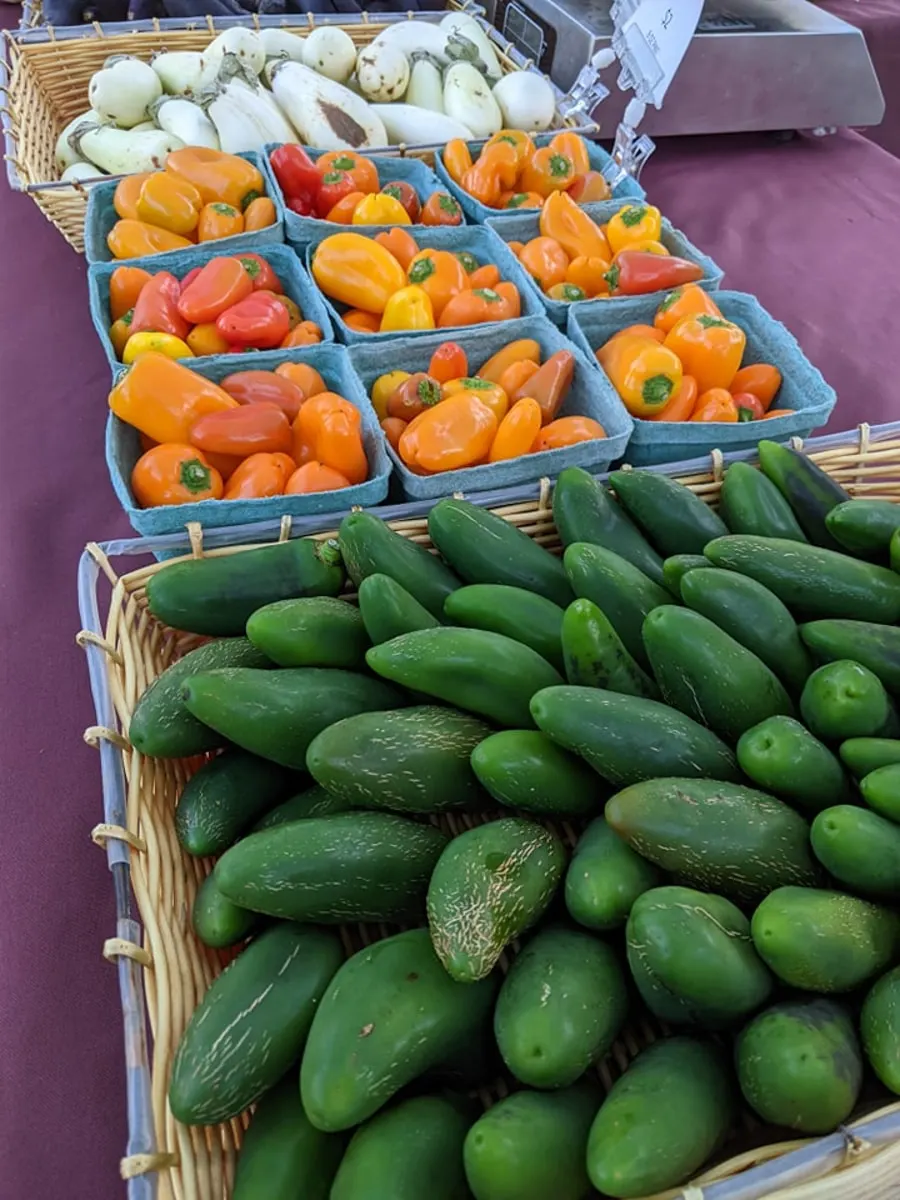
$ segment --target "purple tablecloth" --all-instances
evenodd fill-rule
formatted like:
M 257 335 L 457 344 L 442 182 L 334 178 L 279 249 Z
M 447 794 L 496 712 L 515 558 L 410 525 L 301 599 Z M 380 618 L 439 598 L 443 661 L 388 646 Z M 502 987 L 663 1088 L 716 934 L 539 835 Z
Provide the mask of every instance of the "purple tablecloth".
M 113 930 L 113 896 L 103 853 L 89 842 L 89 831 L 101 817 L 98 758 L 80 737 L 93 718 L 82 652 L 76 648 L 75 567 L 84 543 L 127 533 L 106 476 L 102 451 L 109 372 L 88 317 L 84 261 L 68 248 L 27 197 L 0 190 L 0 257 L 5 275 L 0 297 L 0 378 L 3 384 L 0 437 L 0 627 L 2 631 L 0 753 L 0 1110 L 0 1193 L 4 1200 L 109 1200 L 122 1194 L 116 1167 L 125 1145 L 123 1052 L 115 971 L 100 958 L 101 943 Z M 726 269 L 726 284 L 752 291 L 791 328 L 841 396 L 832 429 L 900 418 L 893 317 L 900 257 L 900 163 L 861 137 L 847 135 L 827 142 L 776 146 L 756 138 L 664 144 L 647 169 L 645 182 L 653 199 Z

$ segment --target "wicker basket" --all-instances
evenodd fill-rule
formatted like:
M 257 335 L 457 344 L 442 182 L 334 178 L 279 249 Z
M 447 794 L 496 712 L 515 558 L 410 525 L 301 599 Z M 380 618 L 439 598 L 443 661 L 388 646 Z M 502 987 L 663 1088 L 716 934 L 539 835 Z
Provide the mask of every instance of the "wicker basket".
M 104 945 L 104 955 L 118 963 L 125 1021 L 130 1141 L 122 1169 L 130 1200 L 227 1200 L 244 1121 L 204 1129 L 184 1127 L 174 1120 L 165 1102 L 170 1069 L 177 1042 L 195 1006 L 226 959 L 201 945 L 191 931 L 189 915 L 196 888 L 211 866 L 182 853 L 174 833 L 172 813 L 180 789 L 199 761 L 145 760 L 122 736 L 138 698 L 152 679 L 200 639 L 161 626 L 146 610 L 146 583 L 162 565 L 143 565 L 118 577 L 110 560 L 172 550 L 176 537 L 88 546 L 79 571 L 79 602 L 84 629 L 77 640 L 87 650 L 98 724 L 86 732 L 86 739 L 100 748 L 104 788 L 105 823 L 93 831 L 94 841 L 106 847 L 116 886 L 118 921 L 115 937 Z M 763 1145 L 717 1166 L 687 1189 L 666 1194 L 692 1200 L 831 1200 L 888 1200 L 900 1193 L 900 1104 L 895 1104 L 825 1139 Z M 814 460 L 853 494 L 900 500 L 900 425 L 896 424 L 818 439 L 807 446 Z M 558 548 L 547 480 L 540 485 L 478 498 L 543 545 Z M 205 548 L 198 527 L 179 542 L 192 555 L 237 553 L 256 544 L 302 534 L 327 537 L 319 518 L 291 522 L 287 517 L 280 524 L 211 532 Z M 659 469 L 678 477 L 710 504 L 716 501 L 724 465 L 747 454 L 724 457 L 716 451 L 711 458 Z M 657 1033 L 649 1022 L 632 1027 L 601 1066 L 600 1078 L 606 1087 Z M 427 503 L 383 512 L 397 531 L 427 546 Z M 348 951 L 385 932 L 358 927 L 344 930 Z M 112 591 L 101 620 L 98 586 L 108 580 Z M 148 1017 L 154 1047 L 150 1057 L 144 1016 Z M 140 926 L 130 911 L 132 890 L 140 917 Z M 564 825 L 560 831 L 571 841 L 574 832 Z M 454 815 L 456 826 L 471 819 Z
M 77 251 L 82 252 L 87 193 L 80 184 L 60 183 L 54 155 L 57 137 L 66 124 L 86 108 L 88 81 L 111 54 L 134 54 L 146 59 L 156 50 L 203 50 L 222 28 L 242 22 L 208 17 L 205 21 L 181 22 L 170 20 L 75 27 L 55 31 L 53 26 L 5 34 L 7 54 L 0 89 L 7 94 L 0 108 L 6 144 L 7 174 L 12 188 L 29 192 L 41 210 Z M 407 18 L 380 15 L 377 22 L 364 13 L 338 22 L 326 21 L 346 31 L 357 46 L 365 46 L 390 24 Z M 505 44 L 494 29 L 482 22 L 497 44 L 497 53 L 504 71 L 534 68 L 511 44 Z M 252 16 L 245 22 L 255 28 L 276 25 L 303 33 L 314 27 L 317 20 L 312 14 L 290 21 Z M 409 148 L 408 152 L 432 162 L 435 148 Z M 556 124 L 575 126 L 560 115 Z M 585 132 L 596 132 L 596 126 L 578 126 Z

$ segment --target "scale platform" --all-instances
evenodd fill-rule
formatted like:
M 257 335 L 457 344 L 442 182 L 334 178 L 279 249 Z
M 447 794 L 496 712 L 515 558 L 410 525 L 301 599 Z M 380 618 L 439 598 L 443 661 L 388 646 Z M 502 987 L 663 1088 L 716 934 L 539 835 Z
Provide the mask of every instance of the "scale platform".
M 806 0 L 706 0 L 700 24 L 660 110 L 649 107 L 640 129 L 653 137 L 750 131 L 830 130 L 837 127 L 868 127 L 881 123 L 885 112 L 884 98 L 861 31 Z M 612 43 L 611 0 L 492 0 L 488 19 L 566 93 L 592 56 Z M 617 65 L 601 75 L 611 94 L 590 114 L 608 134 L 615 129 L 632 94 L 615 87 Z

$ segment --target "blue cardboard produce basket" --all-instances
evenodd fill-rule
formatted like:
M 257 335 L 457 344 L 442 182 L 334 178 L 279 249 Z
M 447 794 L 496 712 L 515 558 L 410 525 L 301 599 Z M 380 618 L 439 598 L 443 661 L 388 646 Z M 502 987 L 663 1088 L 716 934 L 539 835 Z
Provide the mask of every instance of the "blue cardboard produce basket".
M 405 181 L 413 187 L 423 205 L 432 192 L 443 190 L 443 186 L 432 169 L 421 160 L 398 154 L 392 155 L 386 153 L 378 156 L 366 156 L 377 168 L 380 187 L 392 181 Z M 284 213 L 285 238 L 292 246 L 303 248 L 327 235 L 341 230 L 341 226 L 323 219 L 301 216 L 287 207 L 286 199 L 270 162 L 270 154 L 279 147 L 271 144 L 266 146 L 265 158 L 273 188 Z M 355 230 L 375 234 L 391 226 L 354 226 Z M 404 227 L 415 237 L 429 227 L 416 224 Z M 310 158 L 315 161 L 325 152 L 305 148 Z
M 300 260 L 291 248 L 283 244 L 244 248 L 259 254 L 269 262 L 281 281 L 285 294 L 298 304 L 305 320 L 312 320 L 321 328 L 324 342 L 334 341 L 334 335 L 330 318 L 320 293 L 313 283 Z M 113 370 L 122 365 L 116 356 L 108 332 L 111 324 L 109 301 L 109 278 L 121 262 L 92 264 L 88 272 L 89 302 L 92 320 Z M 129 261 L 130 266 L 140 267 L 152 273 L 168 271 L 181 279 L 193 269 L 220 255 L 240 252 L 221 249 L 222 243 L 210 244 Z M 192 365 L 209 363 L 219 356 L 201 356 L 186 361 Z
M 571 350 L 576 356 L 575 377 L 559 416 L 584 415 L 601 422 L 608 437 L 509 460 L 422 477 L 408 470 L 391 446 L 387 447 L 405 495 L 411 500 L 432 499 L 458 492 L 491 491 L 545 477 L 555 478 L 566 466 L 580 466 L 594 473 L 607 470 L 610 463 L 622 457 L 634 423 L 611 386 L 568 339 L 542 317 L 517 320 L 514 334 L 507 328 L 510 323 L 479 327 L 455 335 L 453 339 L 465 349 L 472 376 L 494 354 L 515 338 L 532 338 L 539 342 L 543 360 L 560 350 Z M 433 351 L 446 339 L 442 333 L 431 333 L 426 336 L 394 341 L 388 362 L 382 348 L 358 344 L 350 349 L 350 357 L 368 395 L 377 377 L 397 366 L 412 373 L 427 370 Z
M 107 236 L 118 219 L 113 202 L 118 179 L 93 185 L 90 190 L 85 221 L 85 256 L 89 264 L 112 261 L 134 263 L 134 259 L 114 260 L 107 244 Z M 220 253 L 229 254 L 284 242 L 285 237 L 283 204 L 281 194 L 270 172 L 265 155 L 247 152 L 239 155 L 257 167 L 263 175 L 267 195 L 275 202 L 276 218 L 274 224 L 258 231 L 239 234 L 205 244 L 218 246 Z
M 792 409 L 792 414 L 767 420 L 742 423 L 663 422 L 634 419 L 634 429 L 625 457 L 627 462 L 641 466 L 669 463 L 700 456 L 716 448 L 726 451 L 750 450 L 762 438 L 781 441 L 794 436 L 805 437 L 826 423 L 837 400 L 836 393 L 807 358 L 791 333 L 762 307 L 755 297 L 740 292 L 720 291 L 714 297 L 724 316 L 739 325 L 748 337 L 742 365 L 767 362 L 779 368 L 784 380 L 773 406 Z M 663 297 L 656 295 L 625 300 L 615 306 L 606 301 L 593 301 L 571 306 L 567 331 L 575 344 L 579 345 L 605 379 L 594 353 L 618 330 L 636 323 L 651 323 Z
M 487 206 L 478 201 L 452 180 L 444 166 L 442 150 L 435 152 L 435 171 L 442 184 L 460 203 L 466 216 L 473 222 L 484 223 L 490 218 L 518 215 L 516 210 L 498 210 Z M 605 174 L 614 162 L 611 155 L 596 142 L 585 139 L 588 146 L 591 169 Z M 627 176 L 613 188 L 613 197 L 622 200 L 645 198 L 646 192 L 636 179 Z M 547 145 L 555 134 L 536 135 L 533 140 L 538 147 Z M 469 143 L 473 159 L 481 149 L 483 142 Z
M 344 347 L 327 344 L 300 348 L 200 359 L 188 364 L 207 379 L 218 382 L 232 373 L 247 370 L 272 370 L 282 362 L 305 362 L 317 369 L 330 389 L 347 399 L 360 411 L 364 445 L 371 475 L 365 482 L 336 491 L 278 496 L 260 499 L 206 500 L 190 504 L 141 508 L 137 505 L 130 484 L 131 472 L 141 453 L 139 432 L 110 412 L 106 432 L 106 459 L 113 488 L 134 530 L 147 537 L 180 532 L 191 521 L 209 529 L 275 519 L 284 515 L 307 516 L 330 513 L 354 506 L 370 507 L 380 503 L 387 497 L 391 465 L 378 420 Z
M 420 249 L 438 249 L 453 252 L 466 251 L 474 255 L 480 265 L 496 263 L 500 271 L 501 279 L 515 284 L 521 296 L 521 313 L 523 317 L 542 315 L 542 306 L 535 288 L 511 251 L 485 228 L 477 226 L 433 227 L 418 226 L 415 239 Z M 352 329 L 343 322 L 341 314 L 345 306 L 329 298 L 319 289 L 318 294 L 322 299 L 332 320 L 338 340 L 350 344 L 382 345 L 400 338 L 414 338 L 430 334 L 431 330 L 367 334 Z M 319 238 L 306 250 L 306 264 L 313 281 L 312 264 L 317 247 L 325 238 Z M 442 331 L 446 340 L 467 326 L 448 328 Z M 508 327 L 512 322 L 489 322 L 485 327 L 498 328 Z M 330 224 L 327 237 L 342 229 Z
M 717 291 L 725 274 L 716 263 L 691 243 L 683 233 L 663 217 L 661 240 L 672 255 L 686 259 L 700 266 L 704 274 L 698 285 L 708 291 Z M 540 217 L 537 211 L 531 210 L 514 216 L 489 218 L 486 224 L 493 234 L 507 244 L 512 241 L 527 242 L 540 235 Z M 529 280 L 551 320 L 562 329 L 566 328 L 570 311 L 576 306 L 572 303 L 550 299 L 529 274 Z M 598 224 L 605 223 L 620 210 L 627 201 L 616 199 L 585 205 L 582 209 Z M 619 305 L 622 299 L 611 299 L 601 303 Z

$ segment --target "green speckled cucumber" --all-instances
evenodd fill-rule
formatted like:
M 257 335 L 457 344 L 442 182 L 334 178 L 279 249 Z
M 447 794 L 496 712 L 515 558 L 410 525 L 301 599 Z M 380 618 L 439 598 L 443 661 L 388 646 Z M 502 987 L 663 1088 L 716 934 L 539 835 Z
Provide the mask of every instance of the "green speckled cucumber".
M 801 636 L 817 660 L 824 663 L 845 659 L 856 661 L 877 675 L 889 692 L 900 698 L 900 627 L 863 621 L 831 619 L 810 622 L 800 627 Z
M 609 931 L 624 925 L 635 901 L 641 894 L 662 882 L 662 875 L 653 865 L 634 852 L 608 825 L 604 817 L 598 817 L 583 832 L 576 845 L 565 879 L 565 902 L 570 915 L 581 925 L 596 931 Z
M 499 1050 L 509 1070 L 525 1085 L 540 1088 L 558 1088 L 572 1084 L 609 1051 L 628 1013 L 628 991 L 614 950 L 589 934 L 552 925 L 537 933 L 515 959 L 503 983 L 495 1008 L 494 1025 Z
M 813 885 L 821 874 L 809 848 L 809 827 L 800 815 L 775 798 L 743 786 L 698 779 L 658 779 L 639 783 L 618 793 L 606 803 L 606 821 L 637 852 L 666 871 L 672 872 L 692 886 L 720 893 L 741 902 L 753 902 L 785 884 Z
M 331 794 L 317 784 L 291 797 L 271 810 L 252 827 L 252 833 L 294 821 L 314 817 L 324 816 L 346 811 L 352 806 L 341 798 Z
M 566 855 L 561 842 L 551 833 L 533 821 L 511 817 L 484 824 L 464 832 L 452 840 L 438 859 L 428 887 L 427 904 L 429 927 L 437 955 L 452 978 L 462 983 L 472 983 L 489 975 L 506 946 L 537 921 L 551 901 L 565 869 Z
M 736 1066 L 741 1089 L 747 1102 L 768 1123 L 793 1128 L 805 1134 L 826 1134 L 848 1118 L 854 1109 L 862 1084 L 862 1059 L 852 1021 L 842 1007 L 833 1001 L 818 998 L 807 1001 L 793 1000 L 773 1006 L 758 1015 L 741 1033 L 736 1046 Z
M 887 558 L 893 533 L 900 527 L 900 505 L 889 501 L 856 499 L 843 502 L 831 509 L 826 516 L 826 525 L 829 532 L 843 548 L 854 554 Z
M 199 939 L 208 946 L 215 948 L 226 948 L 245 940 L 260 920 L 257 915 L 234 904 L 220 892 L 211 873 L 200 883 L 192 909 L 192 926 Z
M 806 455 L 786 446 L 764 439 L 757 446 L 762 470 L 775 485 L 789 504 L 809 540 L 817 545 L 831 549 L 840 549 L 839 545 L 830 533 L 826 523 L 827 513 L 838 505 L 850 499 L 848 493 Z
M 676 598 L 680 597 L 682 580 L 686 574 L 693 570 L 708 567 L 709 563 L 705 556 L 693 554 L 675 554 L 666 558 L 663 564 L 663 571 L 665 584 Z
M 478 804 L 483 795 L 469 761 L 472 750 L 490 734 L 490 728 L 473 716 L 447 708 L 424 706 L 387 712 L 359 714 L 329 726 L 312 741 L 307 754 L 307 768 L 316 782 L 354 807 L 427 814 Z
M 491 631 L 503 635 L 532 648 L 559 671 L 563 670 L 561 639 L 563 608 L 544 597 L 521 588 L 498 584 L 474 584 L 460 588 L 449 596 L 445 604 L 445 615 L 452 624 Z
M 814 813 L 850 798 L 850 785 L 839 760 L 798 721 L 788 716 L 776 715 L 765 720 L 742 735 L 737 745 L 738 761 L 745 774 L 762 789 L 772 792 L 792 805 Z
M 366 651 L 371 644 L 357 607 L 336 597 L 303 597 L 296 599 L 280 601 L 257 610 L 247 621 L 247 636 L 254 645 L 281 667 L 330 667 L 354 670 L 364 667 Z
M 725 1138 L 735 1110 L 732 1087 L 720 1051 L 709 1045 L 682 1036 L 659 1041 L 642 1052 L 614 1085 L 592 1124 L 587 1147 L 588 1172 L 595 1188 L 614 1198 L 640 1197 L 682 1184 L 694 1175 Z
M 732 534 L 746 534 L 786 539 L 801 542 L 808 541 L 789 504 L 775 485 L 762 471 L 743 461 L 730 464 L 724 475 L 720 496 L 720 514 Z
M 861 1013 L 860 1024 L 863 1046 L 867 1057 L 875 1073 L 884 1085 L 896 1094 L 900 1094 L 900 1004 L 900 968 L 894 968 L 875 983 L 865 1000 Z
M 880 738 L 850 738 L 841 743 L 839 753 L 842 760 L 856 778 L 861 779 L 883 767 L 900 764 L 900 739 Z
M 751 924 L 753 940 L 762 958 L 780 979 L 792 987 L 825 993 L 850 991 L 897 961 L 900 950 L 900 916 L 887 908 L 840 892 L 804 887 L 779 887 L 765 898 L 754 913 Z
M 820 813 L 812 823 L 811 838 L 814 853 L 832 876 L 849 889 L 864 895 L 888 900 L 900 898 L 900 828 L 890 820 L 864 808 L 849 804 L 831 807 Z
M 606 798 L 607 790 L 603 782 L 583 761 L 561 749 L 543 734 L 535 730 L 506 730 L 487 736 L 471 753 L 471 766 L 482 785 L 493 798 L 511 808 L 542 815 L 578 816 L 599 812 Z
M 359 609 L 367 632 L 372 643 L 377 645 L 405 633 L 420 629 L 432 628 L 442 623 L 436 617 L 395 580 L 384 574 L 372 574 L 360 582 L 358 593 Z
M 842 741 L 857 737 L 893 737 L 900 733 L 900 721 L 893 703 L 876 675 L 857 662 L 849 660 L 839 660 L 820 667 L 809 677 L 800 698 L 800 709 L 804 721 L 813 734 L 825 741 Z
M 644 470 L 620 470 L 610 474 L 610 483 L 627 512 L 645 532 L 651 542 L 664 557 L 684 553 L 702 554 L 708 542 L 727 533 L 727 528 L 719 516 L 688 488 L 668 476 Z
M 860 783 L 860 788 L 864 800 L 871 809 L 894 822 L 900 823 L 900 759 L 894 762 L 878 768 L 863 777 Z M 890 743 L 899 747 L 900 743 Z
M 256 937 L 213 983 L 191 1017 L 174 1057 L 168 1095 L 173 1116 L 187 1125 L 214 1125 L 237 1116 L 275 1084 L 300 1057 L 316 1007 L 344 957 L 340 939 L 334 934 L 289 923 L 277 923 Z
M 460 581 L 442 560 L 423 547 L 397 533 L 372 513 L 353 512 L 342 520 L 339 530 L 339 543 L 349 576 L 357 587 L 368 577 L 375 574 L 388 575 L 440 622 L 444 603 L 448 595 L 460 585 Z
M 655 683 L 634 660 L 606 616 L 598 606 L 588 599 L 578 599 L 566 609 L 562 621 L 562 647 L 565 673 L 568 683 L 579 686 L 596 687 L 624 694 L 659 699 L 659 692 Z

